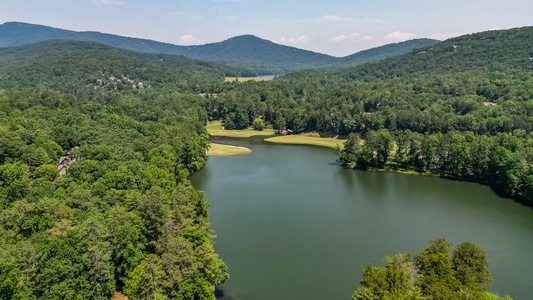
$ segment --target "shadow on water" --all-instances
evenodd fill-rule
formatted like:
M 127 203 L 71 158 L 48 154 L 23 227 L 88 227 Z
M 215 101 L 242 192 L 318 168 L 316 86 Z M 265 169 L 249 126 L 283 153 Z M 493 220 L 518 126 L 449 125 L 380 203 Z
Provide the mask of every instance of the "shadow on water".
M 439 176 L 439 178 L 452 181 L 463 182 L 468 182 L 477 184 L 489 187 L 493 193 L 494 193 L 499 197 L 505 200 L 511 200 L 522 205 L 526 206 L 531 209 L 533 209 L 533 203 L 529 203 L 524 199 L 510 195 L 503 190 L 489 183 L 484 182 L 480 182 L 473 179 L 472 180 L 459 178 L 448 176 Z
M 515 202 L 528 207 L 533 210 L 533 203 L 526 202 L 526 200 L 525 199 L 521 199 L 517 197 L 512 197 L 510 196 L 502 190 L 497 188 L 497 187 L 489 185 L 490 189 L 498 196 L 507 200 L 512 200 Z
M 215 290 L 215 295 L 216 299 L 221 300 L 232 300 L 233 298 L 231 296 L 227 295 L 225 295 L 223 290 L 218 287 Z

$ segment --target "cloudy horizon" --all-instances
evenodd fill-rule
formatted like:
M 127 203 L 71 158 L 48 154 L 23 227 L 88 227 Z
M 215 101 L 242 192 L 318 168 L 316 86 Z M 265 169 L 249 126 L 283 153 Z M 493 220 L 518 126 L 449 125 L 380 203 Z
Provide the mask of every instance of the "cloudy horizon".
M 355 0 L 344 0 L 327 2 L 312 0 L 261 1 L 253 0 L 193 0 L 175 1 L 163 0 L 156 3 L 138 0 L 27 0 L 23 1 L 9 0 L 0 0 L 0 23 L 18 21 L 77 31 L 92 31 L 153 40 L 180 45 L 193 45 L 220 42 L 235 36 L 250 34 L 284 45 L 336 56 L 345 56 L 364 50 L 388 44 L 419 38 L 429 38 L 443 40 L 456 36 L 494 29 L 506 29 L 531 25 L 533 14 L 533 2 L 521 0 L 498 1 L 490 0 L 485 1 L 475 0 L 467 2 L 454 0 L 417 1 L 411 0 L 397 2 L 388 0 L 368 2 Z

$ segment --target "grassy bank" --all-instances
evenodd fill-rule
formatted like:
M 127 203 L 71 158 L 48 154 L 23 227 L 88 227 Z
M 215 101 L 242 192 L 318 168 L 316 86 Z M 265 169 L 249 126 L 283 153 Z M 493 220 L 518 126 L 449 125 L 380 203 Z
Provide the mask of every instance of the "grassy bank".
M 234 156 L 247 154 L 251 152 L 252 152 L 252 150 L 248 148 L 239 146 L 227 145 L 223 144 L 211 143 L 209 150 L 206 153 L 207 156 Z
M 227 137 L 244 138 L 248 138 L 254 136 L 270 136 L 275 135 L 275 131 L 272 129 L 266 129 L 262 131 L 252 130 L 254 129 L 234 130 L 224 130 L 221 121 L 212 121 L 207 124 L 206 128 L 209 135 L 219 137 Z
M 309 145 L 320 146 L 324 147 L 335 148 L 338 146 L 342 148 L 344 143 L 347 140 L 332 138 L 322 138 L 318 136 L 310 134 L 301 134 L 299 135 L 286 135 L 273 137 L 265 139 L 265 141 L 274 143 L 285 144 Z

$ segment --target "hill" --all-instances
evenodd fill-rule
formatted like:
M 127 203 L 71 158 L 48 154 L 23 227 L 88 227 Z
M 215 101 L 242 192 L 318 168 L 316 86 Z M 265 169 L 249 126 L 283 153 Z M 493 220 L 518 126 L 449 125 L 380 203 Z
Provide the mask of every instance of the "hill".
M 378 61 L 384 59 L 401 55 L 407 53 L 411 52 L 412 50 L 437 44 L 439 41 L 432 39 L 415 39 L 411 40 L 398 43 L 389 44 L 382 46 L 366 50 L 361 51 L 351 55 L 341 58 L 340 60 L 345 66 L 350 65 L 352 66 L 364 64 L 365 63 Z
M 26 88 L 35 87 L 46 88 L 71 93 L 77 96 L 98 93 L 102 90 L 110 90 L 129 92 L 140 89 L 149 88 L 167 89 L 171 88 L 186 91 L 195 91 L 201 86 L 198 82 L 222 81 L 226 72 L 235 72 L 232 68 L 215 63 L 200 61 L 176 55 L 141 53 L 116 48 L 92 42 L 88 42 L 61 40 L 52 40 L 29 45 L 0 49 L 0 88 Z
M 281 45 L 250 35 L 245 35 L 231 38 L 221 42 L 195 46 L 181 46 L 144 39 L 132 38 L 96 32 L 79 32 L 38 25 L 16 22 L 8 22 L 0 26 L 0 47 L 7 47 L 24 45 L 48 40 L 61 39 L 96 42 L 107 45 L 139 52 L 181 55 L 192 58 L 222 63 L 240 67 L 242 76 L 248 76 L 286 73 L 295 70 L 328 66 L 340 66 L 355 65 L 405 53 L 416 47 L 437 43 L 439 41 L 426 39 L 388 45 L 364 51 L 344 58 L 340 58 L 301 49 Z
M 437 44 L 423 47 L 406 54 L 366 65 L 342 70 L 337 73 L 353 79 L 392 78 L 410 76 L 424 76 L 434 74 L 455 74 L 463 72 L 487 73 L 492 72 L 508 72 L 512 70 L 531 70 L 533 66 L 533 27 L 524 27 L 505 30 L 495 30 L 471 34 L 453 38 Z

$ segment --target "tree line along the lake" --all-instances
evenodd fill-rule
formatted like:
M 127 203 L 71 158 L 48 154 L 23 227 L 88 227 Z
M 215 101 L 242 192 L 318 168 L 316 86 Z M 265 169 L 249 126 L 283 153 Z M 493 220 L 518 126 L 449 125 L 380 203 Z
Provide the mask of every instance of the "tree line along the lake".
M 533 28 L 522 28 L 508 31 L 493 31 L 457 38 L 399 57 L 357 67 L 328 72 L 312 70 L 296 72 L 269 82 L 217 84 L 208 88 L 210 103 L 207 111 L 211 119 L 223 119 L 227 129 L 242 129 L 257 123 L 257 117 L 267 126 L 282 131 L 287 129 L 294 133 L 317 131 L 324 135 L 348 137 L 348 142 L 338 158 L 345 164 L 363 169 L 372 168 L 402 169 L 448 176 L 489 184 L 529 205 L 533 205 L 531 156 L 533 113 L 533 53 L 529 50 L 533 42 Z

